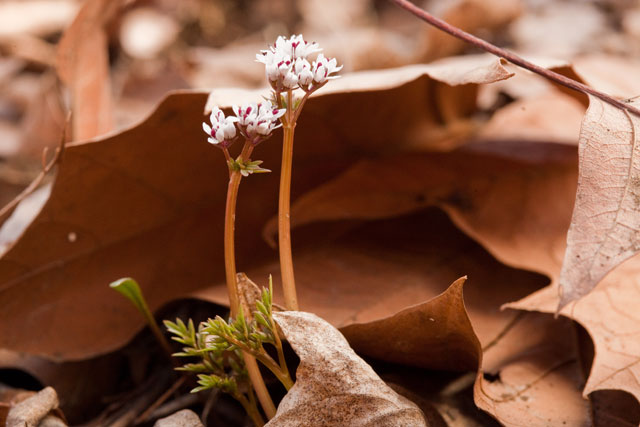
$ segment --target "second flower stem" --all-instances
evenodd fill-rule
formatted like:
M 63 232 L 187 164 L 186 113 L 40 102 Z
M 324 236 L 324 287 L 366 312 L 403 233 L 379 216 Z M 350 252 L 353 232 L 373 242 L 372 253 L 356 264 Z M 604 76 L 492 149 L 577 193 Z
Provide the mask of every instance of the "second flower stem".
M 282 282 L 286 309 L 290 310 L 299 310 L 298 305 L 293 266 L 291 243 L 290 218 L 290 199 L 294 133 L 295 123 L 288 119 L 283 127 L 284 137 L 280 184 L 278 226 L 279 248 Z

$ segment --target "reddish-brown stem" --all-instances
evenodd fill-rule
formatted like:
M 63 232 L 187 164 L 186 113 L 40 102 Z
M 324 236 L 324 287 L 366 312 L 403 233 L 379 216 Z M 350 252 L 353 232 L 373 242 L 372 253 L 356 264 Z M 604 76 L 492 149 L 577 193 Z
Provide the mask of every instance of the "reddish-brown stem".
M 287 93 L 287 107 L 286 120 L 283 121 L 283 153 L 281 171 L 279 202 L 278 228 L 279 242 L 279 250 L 281 271 L 283 291 L 285 300 L 285 305 L 288 310 L 298 310 L 298 305 L 292 258 L 290 220 L 290 198 L 292 165 L 294 132 L 295 126 L 293 106 L 293 95 L 291 89 Z
M 603 101 L 622 110 L 630 112 L 640 117 L 640 110 L 630 105 L 620 101 L 605 93 L 599 91 L 567 77 L 532 63 L 517 55 L 470 34 L 435 17 L 407 0 L 389 0 L 401 7 L 433 26 L 451 35 L 497 56 L 505 59 L 518 66 L 540 75 L 546 78 L 570 89 L 599 98 Z
M 229 295 L 231 316 L 235 317 L 238 310 L 238 306 L 237 275 L 235 259 L 235 216 L 237 200 L 240 182 L 242 177 L 240 171 L 233 171 L 229 162 L 230 158 L 227 148 L 223 149 L 228 162 L 230 177 L 228 187 L 225 214 L 224 243 L 225 266 L 226 280 Z M 254 146 L 250 142 L 246 142 L 240 155 L 240 160 L 245 161 L 249 159 Z
M 230 303 L 231 316 L 234 317 L 238 314 L 239 302 L 237 284 L 237 275 L 235 259 L 235 216 L 238 193 L 242 176 L 240 171 L 231 169 L 230 157 L 226 148 L 224 150 L 230 170 L 230 177 L 228 187 L 225 215 L 224 248 L 225 262 L 225 271 Z M 248 373 L 259 400 L 269 419 L 275 416 L 276 408 L 268 392 L 256 361 L 254 357 L 246 352 L 243 352 L 243 356 Z M 246 141 L 239 157 L 241 161 L 249 161 L 254 146 L 250 142 Z

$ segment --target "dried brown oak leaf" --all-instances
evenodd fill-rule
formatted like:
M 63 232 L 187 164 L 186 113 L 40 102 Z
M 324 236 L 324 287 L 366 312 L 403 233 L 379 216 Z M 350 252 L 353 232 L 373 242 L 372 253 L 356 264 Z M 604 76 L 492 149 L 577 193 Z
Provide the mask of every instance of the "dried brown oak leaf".
M 133 337 L 143 321 L 132 306 L 109 290 L 107 284 L 119 277 L 134 276 L 141 285 L 152 309 L 223 279 L 222 226 L 227 177 L 221 152 L 207 144 L 201 126 L 207 93 L 184 92 L 170 94 L 143 123 L 120 133 L 97 140 L 68 145 L 50 197 L 34 221 L 0 259 L 0 347 L 44 355 L 59 359 L 80 359 L 114 350 Z M 437 90 L 446 84 L 439 82 L 461 83 L 460 91 L 473 98 L 475 85 L 510 76 L 498 60 L 484 61 L 408 67 L 395 70 L 361 73 L 339 79 L 340 88 L 309 99 L 298 127 L 295 157 L 293 198 L 342 171 L 357 158 L 414 145 L 428 148 L 431 141 L 424 139 L 427 130 L 445 126 L 434 115 L 438 108 Z M 272 140 L 260 146 L 255 155 L 275 172 L 249 180 L 242 186 L 237 219 L 237 254 L 240 269 L 246 270 L 275 253 L 256 238 L 265 222 L 276 213 L 281 134 L 276 134 Z M 450 283 L 460 272 L 438 283 Z M 387 123 L 382 127 L 369 126 L 373 122 Z M 100 334 L 93 326 L 100 325 Z
M 611 106 L 591 96 L 590 105 L 583 121 L 579 142 L 580 167 L 575 205 L 567 239 L 567 247 L 559 278 L 560 308 L 590 292 L 613 268 L 640 251 L 640 134 L 640 117 Z
M 373 369 L 352 350 L 344 336 L 326 321 L 311 313 L 286 311 L 274 313 L 274 318 L 282 330 L 284 335 L 301 360 L 296 372 L 296 382 L 279 404 L 276 415 L 266 425 L 273 427 L 281 427 L 307 425 L 320 427 L 341 425 L 348 426 L 399 426 L 427 426 L 423 413 L 414 403 L 396 393 L 380 379 Z

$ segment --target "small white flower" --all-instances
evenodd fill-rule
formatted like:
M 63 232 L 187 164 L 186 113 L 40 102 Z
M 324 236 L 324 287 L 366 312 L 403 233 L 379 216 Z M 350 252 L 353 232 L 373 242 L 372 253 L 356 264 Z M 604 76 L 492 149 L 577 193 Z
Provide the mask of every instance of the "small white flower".
M 313 77 L 314 82 L 319 85 L 323 84 L 328 80 L 337 78 L 340 76 L 332 76 L 330 75 L 341 70 L 343 66 L 337 66 L 337 61 L 335 58 L 329 59 L 324 57 L 324 56 L 321 52 L 313 63 L 312 67 Z
M 238 118 L 238 122 L 245 137 L 253 143 L 256 144 L 270 136 L 273 130 L 281 126 L 277 121 L 287 111 L 284 109 L 278 109 L 268 101 L 258 104 L 253 103 L 240 107 L 234 106 L 233 109 Z
M 256 60 L 261 63 L 265 64 L 265 73 L 267 78 L 269 82 L 274 82 L 278 80 L 279 74 L 278 64 L 282 61 L 281 57 L 270 51 L 263 51 L 262 53 L 256 54 Z
M 211 127 L 205 122 L 203 122 L 203 130 L 209 135 L 208 142 L 209 142 L 215 145 L 221 144 L 219 145 L 224 148 L 230 146 L 236 135 L 236 128 L 235 123 L 239 120 L 234 116 L 226 117 L 222 111 L 217 107 L 214 107 L 210 116 Z
M 286 47 L 291 49 L 291 53 L 292 58 L 296 59 L 301 58 L 306 59 L 309 55 L 323 51 L 316 42 L 310 43 L 304 40 L 302 34 L 296 35 L 298 36 L 293 36 L 288 40 L 288 44 L 290 44 Z
M 311 64 L 307 60 L 302 58 L 297 58 L 295 64 L 294 68 L 298 78 L 298 82 L 301 87 L 307 87 L 313 80 L 314 75 L 311 70 Z
M 246 126 L 254 120 L 257 115 L 258 111 L 258 107 L 255 103 L 251 103 L 242 107 L 234 106 L 232 108 L 238 120 L 238 124 L 242 126 Z

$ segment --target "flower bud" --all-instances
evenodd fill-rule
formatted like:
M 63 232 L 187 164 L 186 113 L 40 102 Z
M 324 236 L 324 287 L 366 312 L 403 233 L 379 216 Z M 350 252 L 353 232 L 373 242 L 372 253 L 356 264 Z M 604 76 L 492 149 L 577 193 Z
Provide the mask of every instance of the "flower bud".
M 305 88 L 309 86 L 313 80 L 314 75 L 311 71 L 311 66 L 307 60 L 302 58 L 298 58 L 295 63 L 295 72 L 298 76 L 298 82 L 301 87 Z

